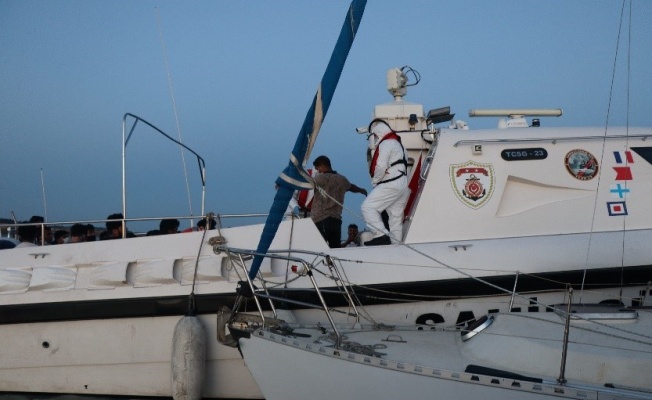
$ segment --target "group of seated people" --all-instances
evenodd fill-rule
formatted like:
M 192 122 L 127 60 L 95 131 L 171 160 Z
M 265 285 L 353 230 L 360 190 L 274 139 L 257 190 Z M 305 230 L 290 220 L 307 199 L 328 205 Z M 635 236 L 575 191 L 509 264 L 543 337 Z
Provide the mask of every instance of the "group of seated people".
M 20 225 L 17 230 L 17 235 L 20 242 L 16 247 L 23 247 L 43 245 L 53 245 L 69 243 L 90 242 L 98 240 L 95 231 L 95 227 L 91 224 L 85 224 L 77 223 L 72 225 L 69 230 L 59 229 L 53 233 L 51 227 L 46 225 L 37 225 L 46 223 L 42 216 L 33 216 L 29 221 L 30 225 Z M 121 213 L 108 215 L 106 225 L 106 231 L 102 231 L 99 236 L 99 240 L 118 239 L 123 237 L 124 216 Z M 180 224 L 179 220 L 175 219 L 162 219 L 159 225 L 159 230 L 148 231 L 146 236 L 178 233 Z M 217 224 L 215 218 L 211 218 L 207 221 L 205 217 L 197 223 L 197 229 L 200 231 L 205 230 L 208 222 L 209 229 L 215 229 Z M 129 238 L 137 236 L 132 232 L 127 230 L 125 237 Z M 181 232 L 189 232 L 194 230 L 191 227 Z
M 36 224 L 44 224 L 45 220 L 42 216 L 34 216 L 27 222 L 34 225 L 22 225 L 18 227 L 17 232 L 18 238 L 21 242 L 15 247 L 25 247 L 41 245 L 51 245 L 92 241 L 97 240 L 95 232 L 95 227 L 91 224 L 84 224 L 78 223 L 71 226 L 70 231 L 62 229 L 56 230 L 53 234 L 51 226 Z
M 176 219 L 164 219 L 160 221 L 159 230 L 151 230 L 147 232 L 146 236 L 164 235 L 169 234 L 181 233 L 185 233 L 194 231 L 194 228 L 189 228 L 179 231 L 180 222 Z M 206 230 L 207 221 L 205 217 L 197 223 L 197 230 L 200 231 Z M 216 225 L 215 219 L 211 218 L 209 221 L 209 229 L 215 229 Z

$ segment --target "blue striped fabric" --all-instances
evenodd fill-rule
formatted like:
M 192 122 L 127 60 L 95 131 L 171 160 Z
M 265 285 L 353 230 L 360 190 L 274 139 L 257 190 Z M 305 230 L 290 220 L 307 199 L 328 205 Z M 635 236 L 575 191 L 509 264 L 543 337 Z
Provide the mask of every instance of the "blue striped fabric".
M 265 254 L 268 250 L 281 222 L 290 200 L 295 190 L 312 187 L 307 174 L 303 169 L 304 162 L 310 157 L 310 143 L 314 143 L 330 104 L 360 23 L 366 4 L 366 0 L 353 0 L 350 5 L 341 31 L 325 72 L 298 136 L 288 165 L 276 181 L 278 188 L 257 248 L 258 253 Z M 252 279 L 256 276 L 262 262 L 263 256 L 255 256 L 249 274 Z

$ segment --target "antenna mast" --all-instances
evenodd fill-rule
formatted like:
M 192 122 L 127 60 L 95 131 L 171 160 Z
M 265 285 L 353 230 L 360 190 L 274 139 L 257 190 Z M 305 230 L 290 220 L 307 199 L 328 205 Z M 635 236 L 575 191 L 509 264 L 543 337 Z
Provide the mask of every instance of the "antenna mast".
M 41 167 L 40 172 L 41 178 L 42 194 L 43 198 L 44 214 L 45 222 L 49 221 L 48 220 L 47 208 L 46 195 L 44 183 L 44 177 L 43 170 Z

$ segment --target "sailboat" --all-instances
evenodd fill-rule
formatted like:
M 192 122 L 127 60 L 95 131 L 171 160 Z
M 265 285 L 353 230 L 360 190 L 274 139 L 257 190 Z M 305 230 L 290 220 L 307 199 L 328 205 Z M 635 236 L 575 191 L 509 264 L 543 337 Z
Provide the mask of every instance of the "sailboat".
M 478 396 L 490 399 L 652 399 L 652 385 L 649 379 L 649 369 L 652 364 L 652 308 L 633 308 L 614 305 L 573 305 L 571 288 L 568 304 L 545 306 L 545 311 L 534 313 L 490 313 L 461 325 L 407 325 L 361 324 L 359 310 L 354 304 L 355 290 L 341 286 L 343 297 L 351 302 L 351 316 L 356 319 L 348 324 L 336 324 L 320 289 L 313 279 L 313 263 L 298 257 L 288 259 L 302 278 L 312 280 L 326 317 L 323 324 L 289 323 L 274 316 L 266 317 L 261 307 L 258 314 L 224 311 L 222 319 L 228 327 L 218 336 L 224 344 L 238 347 L 266 400 L 354 398 L 393 399 L 405 397 L 429 398 L 434 395 L 448 399 L 462 399 Z M 257 293 L 257 304 L 286 300 Z M 230 249 L 232 256 L 253 255 L 246 251 Z M 249 281 L 251 295 L 256 281 Z
M 268 223 L 180 234 L 63 245 L 2 250 L 0 265 L 0 393 L 30 393 L 170 397 L 174 388 L 193 381 L 192 391 L 208 398 L 259 398 L 263 396 L 237 350 L 208 339 L 220 332 L 216 314 L 224 306 L 232 306 L 248 279 L 263 277 L 268 294 L 287 299 L 283 306 L 286 320 L 308 323 L 323 322 L 323 313 L 309 306 L 317 295 L 310 284 L 296 278 L 288 258 L 301 254 L 324 261 L 312 269 L 336 322 L 349 321 L 349 303 L 334 295 L 341 282 L 356 289 L 356 303 L 364 305 L 367 319 L 383 323 L 432 324 L 465 322 L 490 312 L 520 311 L 526 313 L 542 311 L 540 303 L 564 302 L 569 285 L 581 293 L 582 302 L 616 302 L 625 306 L 649 304 L 652 249 L 645 245 L 652 237 L 652 217 L 647 199 L 651 193 L 652 160 L 646 139 L 652 135 L 652 128 L 549 128 L 529 119 L 560 115 L 560 110 L 474 110 L 473 116 L 504 116 L 497 129 L 472 130 L 445 106 L 430 110 L 406 100 L 411 68 L 392 68 L 389 74 L 392 102 L 376 105 L 373 116 L 387 120 L 405 143 L 414 196 L 400 244 L 372 247 L 329 248 L 311 220 L 286 214 L 287 204 L 295 191 L 312 187 L 309 175 L 303 172 L 364 10 L 365 2 L 356 0 L 350 7 L 332 59 L 340 63 L 330 64 L 307 115 L 290 162 L 278 182 L 279 190 Z M 204 346 L 192 347 L 199 366 L 187 372 L 188 381 L 174 380 L 175 330 L 179 321 L 188 316 L 200 321 Z M 257 249 L 248 257 L 233 257 L 237 249 Z M 271 305 L 261 304 L 267 313 L 273 313 Z M 269 258 L 267 254 L 279 254 L 286 258 Z M 492 285 L 479 284 L 478 277 Z

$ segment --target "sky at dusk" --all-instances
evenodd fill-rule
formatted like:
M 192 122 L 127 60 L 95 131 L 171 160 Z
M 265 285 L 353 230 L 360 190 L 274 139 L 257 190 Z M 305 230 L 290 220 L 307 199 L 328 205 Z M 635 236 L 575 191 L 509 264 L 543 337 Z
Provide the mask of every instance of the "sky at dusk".
M 274 196 L 274 180 L 284 168 L 336 41 L 349 4 L 349 0 L 209 1 L 0 0 L 0 217 L 8 219 L 13 211 L 19 220 L 46 213 L 49 221 L 94 220 L 122 210 L 122 120 L 124 113 L 135 113 L 193 149 L 206 160 L 206 211 L 223 214 L 268 212 Z M 652 126 L 652 1 L 633 0 L 631 31 L 628 23 L 629 1 L 618 43 L 623 2 L 612 0 L 382 1 L 370 0 L 312 156 L 328 155 L 337 171 L 359 186 L 371 189 L 365 156 L 366 138 L 355 134 L 355 127 L 368 125 L 374 105 L 390 101 L 385 78 L 387 69 L 409 65 L 422 75 L 419 85 L 409 88 L 406 100 L 423 104 L 426 110 L 447 105 L 473 129 L 495 127 L 497 120 L 468 118 L 469 108 L 563 108 L 562 118 L 541 119 L 544 126 L 606 126 L 621 126 Z M 129 217 L 182 216 L 201 212 L 201 186 L 196 159 L 189 153 L 184 153 L 190 196 L 187 191 L 180 148 L 140 125 L 127 146 L 127 208 Z M 344 203 L 358 214 L 363 195 L 349 193 Z M 343 222 L 364 225 L 357 215 L 346 212 Z M 45 187 L 45 210 L 41 176 Z

